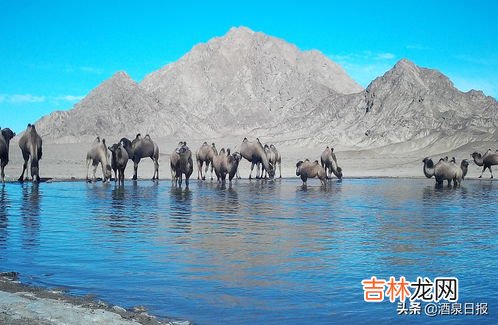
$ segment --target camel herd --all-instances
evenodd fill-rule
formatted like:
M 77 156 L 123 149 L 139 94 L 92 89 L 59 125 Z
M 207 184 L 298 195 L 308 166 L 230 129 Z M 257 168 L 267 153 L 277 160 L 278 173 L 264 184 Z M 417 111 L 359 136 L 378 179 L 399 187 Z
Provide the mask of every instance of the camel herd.
M 217 150 L 215 143 L 204 142 L 196 152 L 195 157 L 185 141 L 180 141 L 170 157 L 171 178 L 173 183 L 181 186 L 184 178 L 187 187 L 194 168 L 194 158 L 197 166 L 197 178 L 205 181 L 209 168 L 211 181 L 214 173 L 218 182 L 225 183 L 227 176 L 230 184 L 234 177 L 240 178 L 238 168 L 240 162 L 243 158 L 251 163 L 249 178 L 251 180 L 254 167 L 257 167 L 256 178 L 274 178 L 277 167 L 281 178 L 281 155 L 274 145 L 262 144 L 257 137 L 254 142 L 244 138 L 237 152 L 232 153 L 230 149 Z M 100 164 L 102 168 L 102 177 L 104 182 L 111 181 L 113 171 L 115 182 L 124 183 L 125 170 L 130 159 L 134 164 L 133 180 L 137 180 L 138 166 L 142 158 L 150 158 L 154 164 L 153 180 L 159 179 L 159 147 L 148 134 L 143 137 L 139 133 L 132 141 L 126 138 L 121 138 L 119 142 L 110 146 L 106 145 L 105 139 L 96 138 L 86 156 L 87 174 L 85 179 L 95 181 L 97 168 Z M 342 169 L 338 166 L 337 159 L 333 148 L 327 146 L 320 157 L 320 161 L 300 160 L 296 165 L 296 176 L 300 177 L 304 186 L 309 178 L 318 178 L 322 185 L 326 186 L 326 180 L 331 178 L 333 173 L 340 180 L 343 176 Z M 42 157 L 42 139 L 37 132 L 34 125 L 29 124 L 18 142 L 24 161 L 21 175 L 18 180 L 22 182 L 29 179 L 28 174 L 34 182 L 40 182 L 39 169 L 39 162 Z M 458 165 L 455 159 L 441 158 L 436 164 L 428 157 L 423 160 L 423 173 L 428 178 L 436 178 L 436 184 L 440 185 L 447 181 L 448 185 L 459 186 L 467 173 L 469 162 L 465 159 Z M 5 176 L 4 170 L 9 161 L 9 147 L 10 141 L 16 134 L 8 128 L 0 129 L 0 148 L 1 178 L 3 184 Z M 480 178 L 488 168 L 493 179 L 491 166 L 498 165 L 498 150 L 494 152 L 490 149 L 483 155 L 477 152 L 470 154 L 475 164 L 483 167 Z M 88 175 L 91 165 L 93 169 L 92 178 Z M 24 176 L 28 168 L 30 172 Z

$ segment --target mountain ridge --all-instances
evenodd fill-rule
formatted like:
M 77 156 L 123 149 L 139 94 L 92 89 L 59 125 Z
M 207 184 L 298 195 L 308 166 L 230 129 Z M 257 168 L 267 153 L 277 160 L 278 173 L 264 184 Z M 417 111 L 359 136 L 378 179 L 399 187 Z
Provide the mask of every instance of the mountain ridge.
M 436 70 L 420 67 L 406 59 L 399 60 L 394 67 L 374 80 L 364 89 L 351 79 L 341 67 L 316 50 L 301 51 L 294 45 L 277 38 L 242 27 L 232 29 L 225 35 L 197 45 L 177 61 L 149 74 L 138 84 L 124 72 L 118 72 L 95 88 L 71 110 L 55 112 L 39 120 L 37 124 L 40 134 L 55 142 L 75 142 L 98 135 L 131 136 L 139 132 L 158 137 L 171 137 L 210 138 L 232 136 L 256 136 L 279 139 L 293 145 L 334 143 L 340 148 L 370 148 L 405 142 L 433 144 L 449 136 L 456 139 L 447 146 L 461 145 L 481 137 L 484 141 L 496 138 L 498 123 L 498 102 L 480 91 L 462 92 L 455 88 L 450 79 Z

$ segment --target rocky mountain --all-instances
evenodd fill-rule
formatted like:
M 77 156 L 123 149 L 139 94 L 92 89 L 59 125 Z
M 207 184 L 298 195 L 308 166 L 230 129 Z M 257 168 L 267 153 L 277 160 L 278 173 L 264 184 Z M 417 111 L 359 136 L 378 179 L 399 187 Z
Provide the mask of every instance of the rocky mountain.
M 440 145 L 443 152 L 474 141 L 498 141 L 498 102 L 493 98 L 485 95 L 480 91 L 462 92 L 455 88 L 450 80 L 438 71 L 419 67 L 404 58 L 382 76 L 377 78 L 363 92 L 323 101 L 311 113 L 315 122 L 315 138 L 334 143 L 347 148 L 371 148 L 400 143 L 404 144 L 404 150 L 419 149 L 427 146 Z M 293 127 L 297 129 L 301 123 L 295 123 Z M 312 127 L 308 124 L 304 128 Z
M 71 110 L 53 113 L 37 122 L 39 132 L 49 141 L 75 142 L 98 135 L 131 136 L 139 132 L 149 133 L 155 137 L 181 137 L 210 139 L 216 137 L 239 136 L 259 137 L 265 139 L 298 146 L 331 144 L 344 149 L 380 148 L 389 145 L 404 144 L 403 150 L 415 150 L 429 146 L 439 146 L 450 149 L 475 141 L 495 141 L 498 137 L 498 102 L 479 91 L 461 92 L 455 88 L 449 79 L 438 71 L 419 67 L 407 60 L 401 60 L 392 69 L 363 89 L 350 78 L 342 68 L 317 51 L 301 51 L 293 45 L 279 39 L 241 27 L 232 29 L 224 36 L 196 46 L 178 61 L 148 75 L 139 85 L 123 72 L 119 72 L 96 88 Z

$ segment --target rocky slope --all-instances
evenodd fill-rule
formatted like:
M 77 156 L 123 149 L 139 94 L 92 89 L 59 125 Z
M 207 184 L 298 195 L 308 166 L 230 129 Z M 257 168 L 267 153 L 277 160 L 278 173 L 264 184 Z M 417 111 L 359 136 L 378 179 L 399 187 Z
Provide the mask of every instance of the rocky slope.
M 132 136 L 138 132 L 149 133 L 155 137 L 208 139 L 232 136 L 260 137 L 265 141 L 274 141 L 291 146 L 320 146 L 330 144 L 343 149 L 381 148 L 391 144 L 389 152 L 417 150 L 426 147 L 441 147 L 442 153 L 474 141 L 495 141 L 498 137 L 498 102 L 479 91 L 461 92 L 455 88 L 449 79 L 438 71 L 419 67 L 407 60 L 401 60 L 389 71 L 375 80 L 364 90 L 349 77 L 342 68 L 317 51 L 301 51 L 285 41 L 241 27 L 232 29 L 224 36 L 196 46 L 178 61 L 150 74 L 138 85 L 125 73 L 119 72 L 96 88 L 70 111 L 55 112 L 37 122 L 39 132 L 50 142 L 79 142 L 99 135 Z

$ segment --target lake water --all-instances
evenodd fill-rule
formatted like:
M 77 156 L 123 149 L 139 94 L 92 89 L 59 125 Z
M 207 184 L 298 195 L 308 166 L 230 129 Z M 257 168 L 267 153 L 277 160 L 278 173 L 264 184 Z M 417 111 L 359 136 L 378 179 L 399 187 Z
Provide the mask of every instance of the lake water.
M 317 180 L 310 180 L 306 190 L 297 179 L 271 182 L 241 180 L 226 188 L 210 182 L 191 182 L 189 190 L 172 187 L 170 182 L 127 182 L 124 187 L 79 182 L 30 184 L 7 184 L 0 188 L 0 271 L 19 271 L 23 281 L 39 286 L 64 288 L 77 295 L 92 294 L 103 300 L 126 307 L 144 305 L 151 314 L 188 319 L 198 324 L 242 323 L 246 324 L 277 323 L 293 324 L 368 323 L 372 321 L 414 323 L 467 323 L 471 322 L 496 323 L 498 303 L 498 182 L 466 180 L 460 189 L 434 188 L 434 180 L 418 179 L 350 179 L 331 181 L 327 189 L 320 188 Z M 457 277 L 459 281 L 459 302 L 464 303 L 488 303 L 488 316 L 453 316 L 397 315 L 397 303 L 364 303 L 361 281 L 374 275 L 383 279 L 405 276 L 408 281 L 415 281 L 417 277 Z

